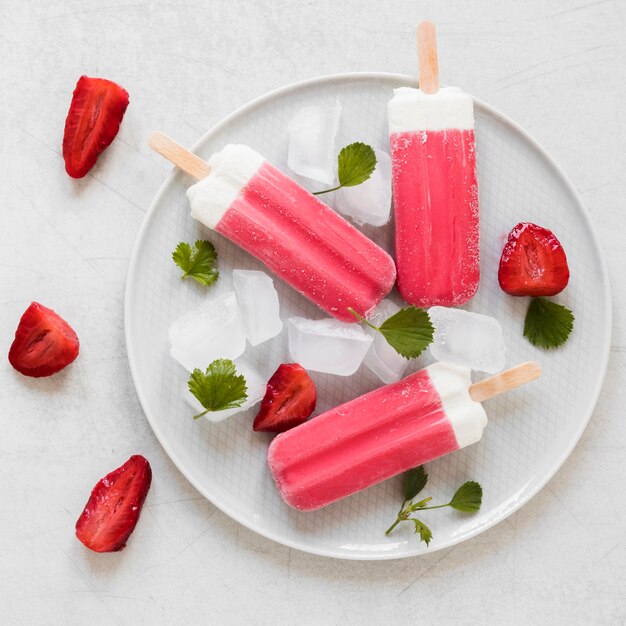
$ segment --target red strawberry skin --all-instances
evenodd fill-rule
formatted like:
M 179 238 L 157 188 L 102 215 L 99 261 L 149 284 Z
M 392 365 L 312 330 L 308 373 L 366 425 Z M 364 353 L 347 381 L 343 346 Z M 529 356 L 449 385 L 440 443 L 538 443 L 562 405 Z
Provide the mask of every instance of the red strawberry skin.
M 151 484 L 152 474 L 149 462 L 142 455 L 133 455 L 123 465 L 109 473 L 96 484 L 84 509 L 76 523 L 76 537 L 88 548 L 96 552 L 112 552 L 122 550 L 136 525 Z
M 123 117 L 129 102 L 129 93 L 116 83 L 105 79 L 81 76 L 76 85 L 66 120 L 63 141 L 63 155 L 67 173 L 74 178 L 83 178 L 95 164 L 99 156 L 111 143 L 117 134 Z
M 552 231 L 529 222 L 523 222 L 516 225 L 509 234 L 507 242 L 504 247 L 500 262 L 498 277 L 501 288 L 507 293 L 514 296 L 552 296 L 558 294 L 567 286 L 570 274 L 566 256 L 563 247 Z
M 311 414 L 315 408 L 316 402 L 316 389 L 313 381 L 305 369 L 296 363 L 281 364 L 268 382 L 266 393 L 261 403 L 260 409 L 254 421 L 253 427 L 254 431 L 273 432 L 283 432 L 304 422 Z
M 52 310 L 36 302 L 32 302 L 23 314 L 17 327 L 14 340 L 9 351 L 8 358 L 12 366 L 18 371 L 24 375 L 37 378 L 49 376 L 58 372 L 75 360 L 79 352 L 79 339 L 70 325 Z

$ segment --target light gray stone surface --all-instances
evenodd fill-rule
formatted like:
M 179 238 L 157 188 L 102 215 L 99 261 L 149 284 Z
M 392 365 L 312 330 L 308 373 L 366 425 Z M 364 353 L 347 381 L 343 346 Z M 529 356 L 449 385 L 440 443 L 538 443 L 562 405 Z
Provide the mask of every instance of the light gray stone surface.
M 323 1 L 145 0 L 3 0 L 0 6 L 0 353 L 7 354 L 18 318 L 31 300 L 42 301 L 69 319 L 82 340 L 80 360 L 57 377 L 36 381 L 19 376 L 6 361 L 0 362 L 0 604 L 3 624 L 261 624 L 410 623 L 429 624 L 626 624 L 626 488 L 626 385 L 626 369 L 624 203 L 626 122 L 626 5 L 618 0 L 542 0 L 490 2 Z M 123 339 L 123 290 L 129 256 L 145 211 L 169 167 L 145 146 L 148 132 L 161 127 L 186 145 L 236 107 L 269 90 L 303 78 L 344 71 L 415 72 L 414 26 L 423 17 L 438 22 L 443 81 L 462 86 L 516 120 L 556 158 L 579 190 L 595 222 L 608 259 L 614 292 L 615 324 L 609 371 L 599 405 L 578 447 L 548 486 L 525 507 L 495 528 L 464 544 L 420 558 L 383 563 L 335 561 L 294 551 L 257 536 L 230 520 L 195 492 L 164 454 L 142 413 L 131 381 Z M 141 521 L 125 551 L 110 555 L 91 554 L 73 537 L 73 525 L 95 481 L 137 451 L 150 458 L 155 478 Z M 117 140 L 87 177 L 75 183 L 65 174 L 60 149 L 65 116 L 75 82 L 82 73 L 112 78 L 128 88 L 132 100 Z

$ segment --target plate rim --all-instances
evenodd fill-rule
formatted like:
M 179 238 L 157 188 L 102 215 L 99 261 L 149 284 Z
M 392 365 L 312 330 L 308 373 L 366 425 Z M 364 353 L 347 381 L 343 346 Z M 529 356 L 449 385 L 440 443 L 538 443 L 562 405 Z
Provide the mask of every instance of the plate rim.
M 547 151 L 526 131 L 510 118 L 482 100 L 472 96 L 475 103 L 517 133 L 535 149 L 553 169 L 577 204 L 600 262 L 602 281 L 605 287 L 603 326 L 604 334 L 599 375 L 584 417 L 566 449 L 534 486 L 513 506 L 463 537 L 453 538 L 425 552 L 419 546 L 402 553 L 343 553 L 335 549 L 323 548 L 282 537 L 279 533 L 258 529 L 246 518 L 208 493 L 187 470 L 184 463 L 170 446 L 158 423 L 149 410 L 147 396 L 140 385 L 137 362 L 130 329 L 131 305 L 139 254 L 148 230 L 163 196 L 180 172 L 174 166 L 158 189 L 144 217 L 136 237 L 129 263 L 124 294 L 124 333 L 127 356 L 133 382 L 143 412 L 155 436 L 168 457 L 185 478 L 197 491 L 217 508 L 236 522 L 262 536 L 285 546 L 315 555 L 346 560 L 379 561 L 415 557 L 449 548 L 479 535 L 506 519 L 538 494 L 561 468 L 580 440 L 590 421 L 604 384 L 610 353 L 613 317 L 611 288 L 606 258 L 590 214 L 566 173 Z M 249 101 L 222 118 L 205 132 L 190 148 L 194 152 L 213 135 L 218 132 L 233 119 L 266 102 L 289 92 L 321 83 L 329 84 L 363 80 L 397 81 L 417 85 L 416 77 L 405 74 L 363 71 L 359 72 L 336 73 L 312 77 L 291 83 L 265 93 Z

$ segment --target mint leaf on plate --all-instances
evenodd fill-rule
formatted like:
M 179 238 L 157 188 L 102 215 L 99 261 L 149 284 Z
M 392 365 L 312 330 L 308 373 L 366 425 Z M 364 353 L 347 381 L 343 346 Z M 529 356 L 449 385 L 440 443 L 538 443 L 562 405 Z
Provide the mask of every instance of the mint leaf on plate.
M 420 535 L 420 540 L 426 543 L 428 547 L 433 535 L 429 527 L 419 519 L 413 518 L 410 520 L 413 521 L 415 529 L 414 528 L 414 533 Z
M 218 279 L 219 273 L 216 267 L 217 255 L 216 249 L 210 241 L 203 240 L 199 240 L 194 243 L 195 251 L 189 244 L 184 242 L 180 242 L 172 254 L 173 260 L 184 272 L 181 278 L 184 279 L 190 276 L 199 283 L 208 286 L 212 285 Z
M 338 156 L 338 180 L 339 184 L 335 187 L 316 192 L 313 195 L 319 195 L 340 189 L 344 187 L 356 186 L 368 180 L 374 171 L 377 163 L 377 159 L 373 148 L 367 144 L 360 142 L 356 142 L 343 147 Z
M 362 142 L 357 142 L 345 146 L 340 152 L 338 156 L 338 175 L 339 185 L 343 187 L 356 186 L 368 180 L 375 169 L 377 161 L 375 153 L 372 147 Z
M 403 476 L 403 490 L 405 502 L 411 500 L 421 492 L 427 483 L 428 475 L 421 464 L 420 466 L 406 471 Z
M 203 416 L 208 412 L 224 410 L 239 407 L 247 400 L 247 384 L 243 375 L 238 375 L 234 363 L 228 359 L 217 359 L 210 364 L 205 372 L 197 368 L 193 370 L 188 381 L 188 389 L 197 399 L 204 408 L 204 412 L 194 416 L 194 420 Z
M 565 343 L 572 332 L 575 318 L 571 310 L 545 298 L 539 297 L 532 299 L 527 311 L 524 327 L 524 336 L 535 346 L 546 349 L 555 348 Z
M 411 305 L 401 309 L 396 313 L 388 318 L 378 327 L 373 325 L 351 307 L 347 308 L 351 314 L 371 328 L 380 332 L 391 346 L 402 356 L 406 358 L 417 358 L 429 344 L 433 341 L 434 329 L 428 313 L 424 310 Z
M 458 511 L 465 512 L 475 512 L 479 510 L 482 502 L 482 488 L 480 484 L 474 481 L 468 481 L 458 488 L 449 504 L 449 506 Z

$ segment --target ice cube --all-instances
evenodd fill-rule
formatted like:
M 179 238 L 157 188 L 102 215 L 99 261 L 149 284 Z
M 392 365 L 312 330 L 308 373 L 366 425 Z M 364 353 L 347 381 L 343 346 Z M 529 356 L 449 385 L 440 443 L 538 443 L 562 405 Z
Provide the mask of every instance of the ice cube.
M 245 377 L 247 385 L 247 399 L 240 407 L 207 413 L 204 417 L 211 422 L 220 422 L 236 414 L 251 408 L 260 402 L 263 398 L 266 392 L 267 381 L 263 379 L 257 371 L 244 360 L 235 360 L 235 364 L 237 372 Z M 205 409 L 189 390 L 186 382 L 184 388 L 184 397 L 188 404 L 192 409 L 194 415 L 202 413 Z
M 208 301 L 198 309 L 188 312 L 174 322 L 169 329 L 169 338 L 171 346 L 171 355 L 189 371 L 198 368 L 205 370 L 212 361 L 219 358 L 235 359 L 243 354 L 246 343 L 246 335 L 240 316 L 235 292 L 227 292 Z
M 377 161 L 376 167 L 370 178 L 363 183 L 350 187 L 343 187 L 336 192 L 335 205 L 336 209 L 345 215 L 351 217 L 357 224 L 369 224 L 375 226 L 383 226 L 389 221 L 392 195 L 391 184 L 391 159 L 387 153 L 379 149 L 375 149 Z
M 382 381 L 387 384 L 397 381 L 401 379 L 409 363 L 408 359 L 403 357 L 389 344 L 381 333 L 364 325 L 365 332 L 374 338 L 364 360 L 364 364 Z M 367 319 L 374 325 L 379 327 L 386 319 L 399 311 L 400 307 L 390 300 L 384 299 Z
M 249 343 L 255 346 L 277 335 L 281 332 L 283 325 L 279 315 L 279 302 L 272 278 L 262 271 L 244 270 L 237 269 L 233 271 L 233 281 L 241 316 Z
M 312 320 L 300 317 L 292 317 L 288 321 L 289 351 L 292 359 L 307 369 L 343 376 L 347 376 L 356 372 L 372 342 L 372 337 L 366 334 L 359 325 L 344 323 L 334 319 Z
M 298 111 L 288 124 L 289 141 L 288 148 L 288 166 L 294 172 L 308 178 L 329 184 L 333 184 L 336 178 L 337 160 L 336 139 L 341 111 L 341 106 L 338 99 L 334 106 L 308 106 Z
M 504 342 L 502 328 L 499 322 L 493 317 L 457 309 L 436 306 L 430 308 L 428 312 L 435 329 L 434 340 L 430 347 L 430 352 L 435 359 L 465 366 L 471 369 L 492 373 L 498 372 L 504 368 L 506 347 Z

